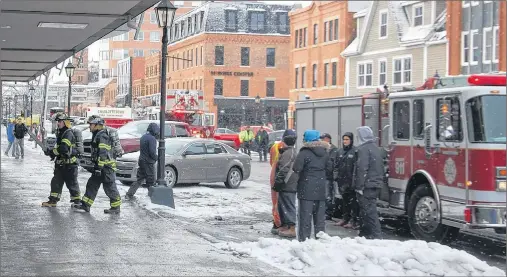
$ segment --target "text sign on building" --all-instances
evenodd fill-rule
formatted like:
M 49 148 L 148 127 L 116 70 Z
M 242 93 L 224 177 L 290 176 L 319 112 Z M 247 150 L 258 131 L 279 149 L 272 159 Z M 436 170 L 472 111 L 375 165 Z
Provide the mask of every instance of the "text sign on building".
M 248 76 L 246 77 L 251 77 L 255 74 L 252 72 L 241 72 L 223 71 L 211 71 L 211 75 L 216 76 L 232 76 L 241 77 Z
M 132 118 L 132 112 L 130 108 L 116 108 L 96 107 L 89 107 L 87 115 L 88 117 L 92 115 L 97 115 L 104 118 Z

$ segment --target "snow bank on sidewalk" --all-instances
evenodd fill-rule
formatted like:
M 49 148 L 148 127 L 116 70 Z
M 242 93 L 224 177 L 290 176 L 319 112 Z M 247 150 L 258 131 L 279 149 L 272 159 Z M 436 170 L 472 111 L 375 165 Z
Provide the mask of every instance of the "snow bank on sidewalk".
M 320 240 L 308 240 L 302 243 L 295 240 L 288 240 L 272 238 L 260 238 L 257 242 L 231 243 L 219 243 L 216 247 L 239 256 L 251 256 L 281 269 L 292 274 L 302 276 L 506 276 L 505 272 L 496 267 L 491 267 L 485 262 L 463 251 L 454 249 L 437 243 L 430 243 L 415 240 L 402 242 L 393 240 L 367 240 L 361 237 L 347 238 L 332 237 L 323 233 L 319 233 Z

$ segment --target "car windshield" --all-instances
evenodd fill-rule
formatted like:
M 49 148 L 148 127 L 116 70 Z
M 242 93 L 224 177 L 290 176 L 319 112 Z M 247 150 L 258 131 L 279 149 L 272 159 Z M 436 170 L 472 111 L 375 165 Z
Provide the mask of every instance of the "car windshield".
M 175 124 L 176 137 L 190 137 L 190 135 L 187 130 L 185 125 L 177 124 Z
M 166 140 L 165 151 L 166 151 L 166 155 L 174 155 L 179 152 L 182 148 L 188 144 L 188 142 L 184 141 L 180 141 Z
M 134 121 L 126 124 L 118 129 L 119 136 L 120 135 L 125 134 L 136 134 L 140 136 L 146 133 L 148 127 L 151 122 L 138 122 Z M 173 137 L 173 135 L 172 128 L 170 123 L 166 123 L 165 126 L 165 137 Z
M 506 143 L 506 102 L 505 95 L 486 95 L 475 97 L 467 101 L 466 110 L 467 108 L 468 126 L 468 130 L 470 142 L 475 143 Z

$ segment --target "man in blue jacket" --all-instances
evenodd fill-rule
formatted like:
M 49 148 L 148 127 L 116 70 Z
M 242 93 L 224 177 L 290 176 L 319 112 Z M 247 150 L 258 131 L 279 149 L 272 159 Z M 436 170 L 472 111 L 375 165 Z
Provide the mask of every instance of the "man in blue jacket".
M 137 181 L 130 188 L 126 195 L 126 199 L 132 199 L 134 195 L 142 183 L 143 180 L 146 180 L 146 185 L 149 187 L 154 185 L 155 181 L 155 164 L 158 160 L 157 149 L 157 138 L 159 137 L 160 131 L 159 125 L 156 123 L 150 123 L 147 129 L 147 133 L 142 136 L 140 140 L 140 154 L 138 162 Z
M 12 155 L 14 158 L 15 154 L 16 147 L 15 145 L 13 146 L 15 140 L 14 133 L 14 124 L 13 120 L 11 120 L 8 122 L 7 129 L 7 135 L 9 144 L 4 154 L 8 157 L 8 153 L 11 147 L 13 147 L 12 150 Z

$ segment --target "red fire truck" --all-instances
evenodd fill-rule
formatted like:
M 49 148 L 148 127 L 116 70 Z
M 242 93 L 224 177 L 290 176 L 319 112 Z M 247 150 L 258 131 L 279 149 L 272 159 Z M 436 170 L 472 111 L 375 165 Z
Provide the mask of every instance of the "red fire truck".
M 393 212 L 400 213 L 408 219 L 408 224 L 415 237 L 429 241 L 447 242 L 456 237 L 460 229 L 471 229 L 492 228 L 498 233 L 505 233 L 506 218 L 506 76 L 502 75 L 476 75 L 428 79 L 422 87 L 389 93 L 387 86 L 369 95 L 318 100 L 296 101 L 296 128 L 301 138 L 305 129 L 315 129 L 329 133 L 338 140 L 333 143 L 341 145 L 341 135 L 346 132 L 355 132 L 358 126 L 370 126 L 378 136 L 378 143 L 386 157 L 386 182 L 379 195 L 379 202 Z M 337 119 L 330 125 L 330 118 Z
M 215 117 L 214 113 L 208 113 L 204 112 L 203 107 L 204 100 L 203 99 L 202 91 L 184 90 L 168 90 L 167 94 L 166 113 L 166 120 L 189 123 L 192 134 L 191 135 L 195 137 L 206 138 L 212 138 L 215 130 Z M 152 107 L 147 107 L 147 115 L 148 119 L 158 119 L 160 111 L 159 107 Z

